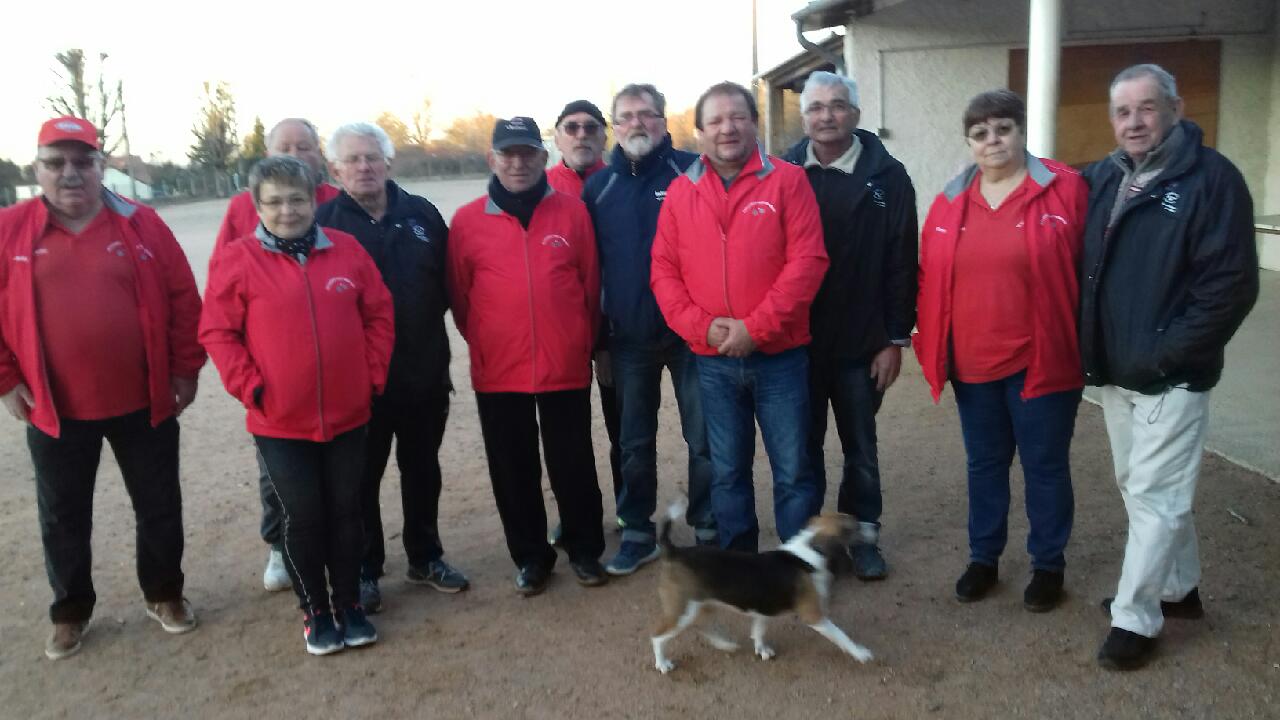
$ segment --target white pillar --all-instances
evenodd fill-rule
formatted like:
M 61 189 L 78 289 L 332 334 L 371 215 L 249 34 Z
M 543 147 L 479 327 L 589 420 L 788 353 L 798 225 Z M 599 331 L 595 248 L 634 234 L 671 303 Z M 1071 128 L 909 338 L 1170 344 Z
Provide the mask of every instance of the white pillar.
M 1030 0 L 1030 10 L 1028 57 L 1027 99 L 1028 113 L 1028 150 L 1034 155 L 1041 157 L 1052 157 L 1055 151 L 1056 119 L 1059 91 L 1063 6 L 1062 0 Z

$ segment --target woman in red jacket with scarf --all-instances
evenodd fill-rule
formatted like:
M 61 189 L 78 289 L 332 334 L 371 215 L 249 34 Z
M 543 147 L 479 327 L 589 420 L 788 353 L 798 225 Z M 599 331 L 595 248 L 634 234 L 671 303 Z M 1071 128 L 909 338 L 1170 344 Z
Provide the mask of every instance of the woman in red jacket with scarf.
M 248 431 L 254 436 L 283 515 L 285 564 L 304 613 L 304 634 L 308 653 L 320 655 L 377 641 L 376 631 L 359 605 L 358 580 L 363 541 L 359 494 L 364 458 L 365 425 L 370 419 L 372 395 L 382 393 L 394 340 L 392 300 L 373 261 L 351 235 L 315 225 L 314 186 L 310 169 L 295 158 L 280 156 L 262 160 L 250 173 L 250 189 L 261 220 L 254 234 L 224 247 L 212 264 L 198 336 L 213 360 L 228 391 L 246 406 Z
M 980 601 L 998 581 L 998 561 L 1007 541 L 1007 519 L 1010 503 L 1009 470 L 1016 450 L 1023 468 L 1033 576 L 1024 593 L 1024 606 L 1035 613 L 1051 610 L 1061 599 L 1065 565 L 1064 551 L 1072 526 L 1074 510 L 1068 454 L 1083 383 L 1077 341 L 1078 284 L 1077 271 L 1088 190 L 1080 174 L 1056 161 L 1034 157 L 1025 151 L 1025 104 L 1009 90 L 996 90 L 973 97 L 962 121 L 975 163 L 948 184 L 935 200 L 922 227 L 916 352 L 936 402 L 949 379 L 956 397 L 968 461 L 970 564 L 955 586 L 960 602 Z

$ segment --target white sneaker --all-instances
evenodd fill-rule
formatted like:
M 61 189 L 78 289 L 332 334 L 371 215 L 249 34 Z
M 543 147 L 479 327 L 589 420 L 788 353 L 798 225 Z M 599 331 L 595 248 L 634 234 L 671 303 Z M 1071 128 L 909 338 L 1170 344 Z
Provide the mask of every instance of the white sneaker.
M 291 580 L 285 567 L 282 552 L 272 549 L 269 554 L 268 561 L 263 573 L 263 584 L 266 591 L 274 592 L 292 589 Z

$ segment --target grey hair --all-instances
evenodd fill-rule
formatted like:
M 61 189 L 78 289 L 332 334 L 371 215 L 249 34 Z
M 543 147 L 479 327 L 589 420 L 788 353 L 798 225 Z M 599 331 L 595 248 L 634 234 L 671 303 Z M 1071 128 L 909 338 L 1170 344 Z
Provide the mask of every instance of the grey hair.
M 1154 79 L 1161 93 L 1166 101 L 1171 104 L 1175 103 L 1178 99 L 1177 89 L 1175 77 L 1159 65 L 1147 63 L 1130 66 L 1115 76 L 1109 88 L 1109 97 L 1113 94 L 1116 88 L 1120 83 L 1144 77 L 1150 77 Z
M 303 189 L 307 192 L 308 197 L 314 196 L 316 183 L 313 171 L 306 163 L 288 155 L 266 157 L 256 163 L 251 170 L 248 177 L 249 187 L 255 206 L 260 205 L 260 189 L 263 182 L 268 182 Z
M 325 149 L 326 156 L 332 162 L 339 162 L 338 148 L 341 141 L 349 136 L 358 136 L 374 140 L 378 145 L 382 154 L 388 162 L 395 157 L 395 148 L 388 134 L 380 127 L 375 124 L 366 122 L 355 122 L 342 125 L 333 132 Z
M 654 85 L 646 83 L 629 83 L 616 93 L 613 99 L 611 107 L 611 114 L 616 113 L 616 106 L 619 99 L 623 97 L 631 97 L 642 99 L 647 95 L 652 99 L 655 110 L 659 116 L 665 116 L 666 98 Z
M 857 84 L 852 78 L 826 71 L 815 71 L 809 75 L 802 91 L 800 99 L 800 107 L 802 111 L 807 105 L 812 91 L 819 87 L 845 87 L 849 104 L 854 107 L 859 107 L 859 96 Z
M 267 134 L 265 138 L 265 143 L 268 149 L 272 147 L 274 138 L 279 129 L 286 123 L 298 123 L 305 127 L 311 136 L 314 143 L 318 147 L 320 143 L 319 135 L 315 126 L 309 121 L 303 118 L 284 118 L 275 124 Z

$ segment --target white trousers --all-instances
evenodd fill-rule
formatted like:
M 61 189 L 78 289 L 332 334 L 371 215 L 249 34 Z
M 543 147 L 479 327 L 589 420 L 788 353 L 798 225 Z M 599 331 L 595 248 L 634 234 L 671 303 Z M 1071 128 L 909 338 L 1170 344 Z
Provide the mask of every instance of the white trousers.
M 1112 626 L 1152 638 L 1158 636 L 1163 624 L 1160 601 L 1180 601 L 1199 584 L 1201 571 L 1197 539 L 1192 511 L 1208 421 L 1209 393 L 1172 388 L 1161 395 L 1145 395 L 1112 385 L 1101 388 L 1103 410 L 1113 455 L 1116 479 L 1129 519 L 1128 537 L 1121 575 L 1111 608 Z

